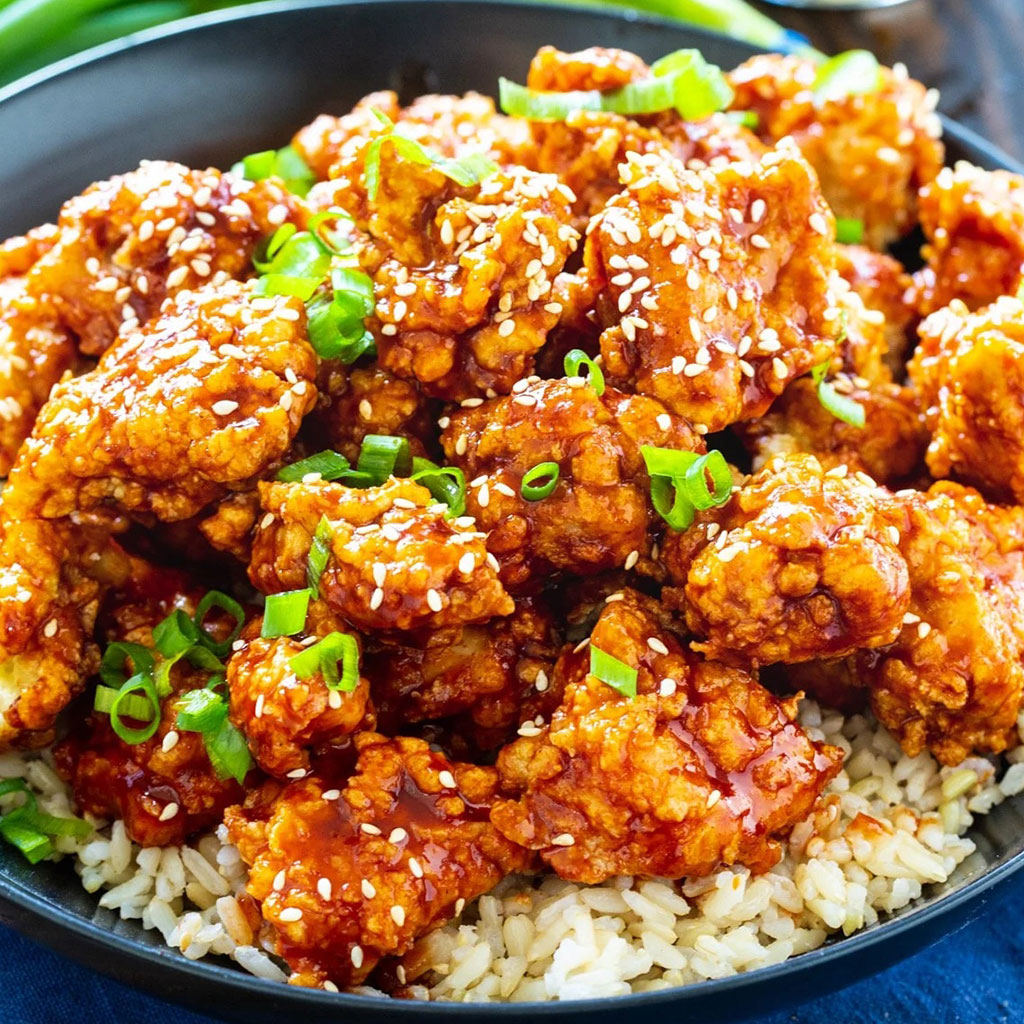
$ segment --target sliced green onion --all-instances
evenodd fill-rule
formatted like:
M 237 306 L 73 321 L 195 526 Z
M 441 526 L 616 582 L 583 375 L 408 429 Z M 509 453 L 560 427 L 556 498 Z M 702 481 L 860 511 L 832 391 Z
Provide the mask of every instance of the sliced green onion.
M 375 137 L 367 148 L 364 167 L 364 177 L 367 194 L 371 201 L 376 199 L 380 178 L 380 155 L 383 145 L 390 142 L 402 158 L 421 165 L 434 166 L 449 178 L 465 188 L 475 185 L 498 170 L 498 165 L 483 153 L 475 152 L 456 158 L 444 157 L 414 140 L 401 135 L 398 127 L 378 109 L 372 112 L 389 131 Z
M 269 295 L 278 294 L 297 295 L 305 301 L 310 298 L 327 275 L 330 267 L 331 255 L 320 241 L 309 232 L 297 232 L 290 223 L 279 228 L 253 256 L 253 265 L 262 275 L 257 284 L 259 293 Z
M 813 85 L 814 100 L 819 103 L 843 99 L 848 96 L 875 93 L 882 87 L 882 70 L 875 56 L 867 50 L 855 49 L 833 56 L 819 65 Z
M 585 91 L 548 92 L 530 89 L 503 77 L 499 77 L 499 105 L 502 111 L 511 116 L 518 116 L 538 121 L 561 121 L 578 111 L 601 111 L 603 107 L 603 94 L 597 90 Z
M 149 699 L 132 693 L 121 698 L 119 707 L 122 714 L 140 721 L 148 721 L 152 714 L 152 706 Z M 93 709 L 98 712 L 109 714 L 118 696 L 119 687 L 112 687 L 100 685 L 95 689 Z
M 321 358 L 339 360 L 348 365 L 365 355 L 376 355 L 376 346 L 373 336 L 365 327 L 365 320 L 375 309 L 373 282 L 369 276 L 354 266 L 338 266 L 331 271 L 331 294 L 317 295 L 307 306 L 308 331 L 311 343 Z
M 587 372 L 586 376 L 591 388 L 597 396 L 603 395 L 605 388 L 605 382 L 602 370 L 595 360 L 580 349 L 573 349 L 566 354 L 563 365 L 566 376 L 570 377 L 579 376 L 580 367 L 586 366 Z
M 465 512 L 467 488 L 465 476 L 461 469 L 452 466 L 440 467 L 429 459 L 414 457 L 412 461 L 412 474 L 410 478 L 426 487 L 435 499 L 447 505 L 451 516 L 460 516 Z
M 832 416 L 852 426 L 863 429 L 866 422 L 865 410 L 862 405 L 850 397 L 839 393 L 825 377 L 829 368 L 829 362 L 825 361 L 812 369 L 812 378 L 816 385 L 819 402 Z
M 332 450 L 325 450 L 284 467 L 276 475 L 275 480 L 286 482 L 301 482 L 305 476 L 314 473 L 318 473 L 323 480 L 331 481 L 343 477 L 351 468 L 348 460 L 344 455 Z
M 699 460 L 700 456 L 695 452 L 646 445 L 642 445 L 641 452 L 649 476 L 683 477 L 692 464 Z
M 176 609 L 153 628 L 153 638 L 156 649 L 163 657 L 169 659 L 179 657 L 200 641 L 199 631 L 192 619 L 182 609 Z
M 38 831 L 20 824 L 16 821 L 11 821 L 5 816 L 0 822 L 0 833 L 6 841 L 18 849 L 31 864 L 35 864 L 49 856 L 55 851 L 50 838 Z
M 217 776 L 221 779 L 234 778 L 239 784 L 243 783 L 253 763 L 252 757 L 243 734 L 225 717 L 215 729 L 203 732 L 204 747 Z
M 308 588 L 314 600 L 319 598 L 319 583 L 330 556 L 330 544 L 333 533 L 333 529 L 327 517 L 322 515 L 313 536 L 308 556 L 306 576 Z
M 190 690 L 180 696 L 175 705 L 178 710 L 176 724 L 179 729 L 192 732 L 205 732 L 218 727 L 228 713 L 228 707 L 223 697 L 212 688 Z
M 544 499 L 550 496 L 556 488 L 560 477 L 560 470 L 558 462 L 548 461 L 539 464 L 533 467 L 522 477 L 520 491 L 522 497 L 529 501 L 536 501 Z
M 372 485 L 382 484 L 393 475 L 398 476 L 407 474 L 411 466 L 411 456 L 409 442 L 405 437 L 371 434 L 364 437 L 358 459 L 356 469 L 358 473 L 366 475 Z
M 343 210 L 334 208 L 314 214 L 308 221 L 307 229 L 311 236 L 331 255 L 346 255 L 353 245 L 350 234 L 354 226 L 353 218 Z M 340 223 L 341 227 L 336 226 Z
M 138 644 L 122 642 L 117 642 L 109 645 L 104 653 L 100 664 L 99 673 L 102 680 L 108 687 L 119 688 L 129 676 L 139 673 L 152 674 L 155 666 L 155 660 L 150 650 Z M 126 661 L 131 663 L 131 672 L 124 672 Z
M 862 242 L 864 233 L 864 224 L 862 220 L 853 218 L 836 218 L 836 241 L 842 244 L 857 245 Z
M 728 465 L 721 453 L 716 451 L 703 455 L 692 452 L 644 445 L 640 449 L 651 480 L 651 499 L 656 512 L 676 533 L 686 529 L 694 522 L 696 510 L 705 510 L 724 503 L 731 495 L 733 481 Z
M 727 112 L 726 117 L 730 120 L 752 131 L 757 131 L 760 125 L 760 118 L 756 111 L 750 110 L 744 110 L 742 111 L 731 111 Z
M 199 632 L 199 642 L 218 657 L 225 657 L 230 653 L 232 645 L 239 636 L 245 623 L 245 611 L 239 603 L 229 596 L 217 590 L 210 590 L 199 602 L 193 620 Z M 235 625 L 230 635 L 224 641 L 219 641 L 204 629 L 203 624 L 206 616 L 212 608 L 219 608 L 235 620 Z
M 731 472 L 725 459 L 719 451 L 713 451 L 695 460 L 684 474 L 683 485 L 687 498 L 697 511 L 703 511 L 724 503 L 732 493 L 733 480 Z M 711 476 L 711 487 L 708 486 L 707 476 Z
M 622 695 L 631 698 L 636 698 L 638 670 L 590 644 L 590 674 Z
M 31 863 L 35 863 L 54 852 L 50 837 L 69 836 L 84 838 L 94 830 L 85 820 L 73 817 L 58 817 L 39 811 L 36 798 L 22 777 L 0 781 L 0 797 L 21 792 L 25 797 L 25 802 L 4 814 L 0 821 L 0 835 L 21 851 Z
M 287 189 L 294 194 L 304 197 L 316 180 L 315 174 L 293 147 L 289 145 L 278 150 L 269 150 L 257 152 L 244 157 L 231 168 L 231 172 L 250 181 L 258 181 L 273 176 L 282 179 Z
M 147 675 L 140 673 L 127 680 L 119 689 L 113 699 L 109 711 L 111 726 L 118 737 L 128 744 L 135 745 L 150 739 L 157 731 L 161 718 L 160 702 L 153 678 Z M 127 708 L 122 712 L 122 706 L 129 695 L 142 693 L 149 702 L 148 714 L 144 716 L 128 712 Z M 122 714 L 147 724 L 140 728 L 134 728 L 127 725 L 121 719 Z
M 295 635 L 301 631 L 305 625 L 309 602 L 313 594 L 309 588 L 268 595 L 266 599 L 264 617 L 260 637 L 269 638 Z
M 651 476 L 651 499 L 656 512 L 675 532 L 680 532 L 692 525 L 695 517 L 695 508 L 688 499 L 679 477 Z
M 354 637 L 338 632 L 334 632 L 290 659 L 290 667 L 299 679 L 306 679 L 320 671 L 329 689 L 350 692 L 355 689 L 359 679 L 359 656 L 358 645 Z M 339 676 L 338 670 L 339 662 L 343 668 Z

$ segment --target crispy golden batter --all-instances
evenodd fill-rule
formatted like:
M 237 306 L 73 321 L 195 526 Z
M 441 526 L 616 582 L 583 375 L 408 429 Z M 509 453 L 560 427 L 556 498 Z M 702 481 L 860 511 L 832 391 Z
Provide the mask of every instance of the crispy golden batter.
M 171 669 L 170 680 L 175 694 L 163 700 L 160 725 L 152 738 L 132 746 L 115 735 L 108 716 L 94 712 L 54 751 L 60 771 L 71 784 L 78 807 L 102 819 L 121 818 L 131 839 L 143 846 L 179 845 L 189 835 L 219 823 L 225 808 L 241 799 L 242 789 L 233 779 L 220 780 L 212 767 L 200 734 L 177 730 L 176 694 L 206 685 L 209 675 L 181 660 Z M 153 646 L 152 628 L 176 607 L 192 615 L 203 591 L 190 584 L 182 573 L 155 568 L 133 558 L 130 576 L 109 599 L 103 612 L 105 639 Z M 214 631 L 224 623 L 208 623 Z
M 691 172 L 676 161 L 634 157 L 622 168 L 626 190 L 610 202 L 587 238 L 585 262 L 597 286 L 605 289 L 598 309 L 602 324 L 601 350 L 613 381 L 650 395 L 703 429 L 714 431 L 736 421 L 762 415 L 788 382 L 832 356 L 840 312 L 833 295 L 835 256 L 833 221 L 810 168 L 795 150 L 779 149 L 756 163 L 734 163 Z
M 907 76 L 905 67 L 882 68 L 879 90 L 822 100 L 814 95 L 816 67 L 811 59 L 767 54 L 751 58 L 727 76 L 735 91 L 733 110 L 751 110 L 758 115 L 760 137 L 770 143 L 791 136 L 820 177 L 822 189 L 836 216 L 864 221 L 866 243 L 879 250 L 915 225 L 917 189 L 933 180 L 942 167 L 944 150 L 940 140 L 941 126 L 934 110 L 938 95 Z
M 640 450 L 641 444 L 703 452 L 703 441 L 686 423 L 652 398 L 625 394 L 607 386 L 600 398 L 581 378 L 526 382 L 515 393 L 454 414 L 441 439 L 448 461 L 462 468 L 470 484 L 466 510 L 488 534 L 488 549 L 500 560 L 504 583 L 515 590 L 539 582 L 556 572 L 592 573 L 648 560 L 656 517 L 650 505 L 650 484 Z M 551 495 L 537 502 L 521 496 L 522 479 L 529 470 L 545 461 L 559 464 L 559 482 Z
M 50 224 L 23 236 L 10 239 L 0 247 L 0 478 L 7 475 L 22 443 L 30 432 L 39 410 L 47 398 L 52 387 L 74 363 L 76 350 L 73 338 L 61 328 L 50 305 L 31 296 L 27 290 L 26 276 L 35 262 L 53 245 L 58 231 Z
M 924 316 L 940 309 L 959 298 L 972 310 L 990 304 L 1001 296 L 1014 294 L 1024 280 L 1024 177 L 1001 170 L 987 171 L 961 160 L 952 168 L 944 168 L 934 181 L 921 190 L 920 219 L 927 241 L 921 250 L 927 265 L 914 274 L 912 297 L 919 315 Z
M 143 324 L 156 314 L 166 296 L 201 286 L 206 280 L 246 277 L 252 273 L 251 256 L 257 242 L 286 220 L 302 221 L 296 199 L 274 181 L 248 182 L 212 169 L 196 171 L 171 162 L 145 161 L 137 170 L 95 184 L 63 206 L 58 221 L 59 237 L 53 248 L 39 259 L 28 276 L 28 289 L 38 299 L 51 301 L 63 325 L 78 337 L 81 350 L 99 356 L 121 331 Z
M 921 475 L 928 436 L 915 390 L 890 383 L 858 386 L 849 375 L 839 374 L 830 381 L 835 390 L 859 403 L 865 411 L 865 427 L 861 428 L 834 417 L 820 402 L 816 386 L 809 377 L 794 381 L 762 418 L 735 426 L 753 458 L 753 468 L 759 471 L 772 456 L 802 452 L 814 455 L 826 470 L 845 465 L 851 472 L 865 472 L 877 482 L 885 484 L 897 483 Z
M 360 983 L 384 955 L 405 953 L 417 937 L 445 923 L 463 903 L 487 891 L 508 874 L 527 867 L 529 854 L 500 836 L 486 818 L 496 787 L 495 770 L 452 762 L 420 740 L 362 733 L 354 740 L 360 753 L 356 773 L 346 782 L 314 776 L 288 785 L 269 809 L 230 808 L 226 818 L 231 838 L 250 867 L 248 892 L 261 903 L 262 915 L 276 931 L 277 951 L 293 967 L 292 983 L 316 986 L 327 980 L 341 986 Z
M 698 528 L 697 537 L 673 535 L 664 542 L 664 557 L 671 576 L 684 590 L 665 596 L 685 610 L 688 627 L 706 641 L 694 646 L 712 658 L 756 665 L 843 656 L 859 649 L 880 647 L 896 639 L 911 598 L 907 566 L 900 552 L 896 516 L 887 507 L 887 494 L 868 481 L 837 470 L 828 475 L 811 455 L 775 457 L 740 489 L 731 502 Z M 700 548 L 700 531 L 707 542 Z
M 403 639 L 401 644 L 377 644 L 368 651 L 364 663 L 384 732 L 398 731 L 403 724 L 457 717 L 450 727 L 462 750 L 491 751 L 513 737 L 520 724 L 540 714 L 549 716 L 560 700 L 551 684 L 553 665 L 559 651 L 553 612 L 541 598 L 520 597 L 512 615 L 485 623 Z
M 445 517 L 446 506 L 435 506 L 428 491 L 414 482 L 394 478 L 377 488 L 352 489 L 333 483 L 264 483 L 259 486 L 265 514 L 256 533 L 249 573 L 253 583 L 267 594 L 306 586 L 306 569 L 311 540 L 322 516 L 331 523 L 330 556 L 319 583 L 320 595 L 330 609 L 362 630 L 408 630 L 457 626 L 511 613 L 514 606 L 490 563 L 482 534 Z
M 259 637 L 262 618 L 247 627 L 243 644 L 230 658 L 226 676 L 230 693 L 230 719 L 244 734 L 254 758 L 263 770 L 279 779 L 302 777 L 310 769 L 309 749 L 339 739 L 357 730 L 373 727 L 367 680 L 361 677 L 352 692 L 329 689 L 321 673 L 299 680 L 289 662 L 305 648 L 304 640 L 321 638 L 335 631 L 347 632 L 319 601 L 311 605 L 302 635 L 266 639 Z
M 840 769 L 842 751 L 812 743 L 795 722 L 795 701 L 780 703 L 744 672 L 702 660 L 684 650 L 654 601 L 627 590 L 620 599 L 607 605 L 591 635 L 591 645 L 638 669 L 637 696 L 626 698 L 588 672 L 589 651 L 564 655 L 556 670 L 567 678 L 564 700 L 547 727 L 504 748 L 497 762 L 503 789 L 519 798 L 495 803 L 490 819 L 505 836 L 540 852 L 542 859 L 563 878 L 595 884 L 617 874 L 674 877 L 706 874 L 720 864 L 743 863 L 758 871 L 768 869 L 782 855 L 778 838 L 806 816 L 829 779 Z
M 239 490 L 283 456 L 316 394 L 312 385 L 316 358 L 305 337 L 303 305 L 296 298 L 253 298 L 244 285 L 227 283 L 177 295 L 148 326 L 120 337 L 93 371 L 58 385 L 41 414 L 12 471 L 5 498 L 11 515 L 66 516 L 77 510 L 107 507 L 134 513 L 152 513 L 164 520 L 185 519 L 231 490 Z
M 85 678 L 98 664 L 98 651 L 91 637 L 99 602 L 106 585 L 122 576 L 129 569 L 123 553 L 114 542 L 88 528 L 29 519 L 15 522 L 3 511 L 0 518 L 0 750 L 12 746 L 40 746 L 52 741 L 55 716 L 83 689 Z
M 928 468 L 935 478 L 954 477 L 975 485 L 994 500 L 1024 502 L 1024 300 L 1007 296 L 973 314 L 958 302 L 929 316 L 919 327 L 920 343 L 907 369 L 920 392 L 931 441 L 927 456 Z
M 876 652 L 864 652 L 858 659 L 859 674 L 871 689 L 872 707 L 880 720 L 898 739 L 911 757 L 927 747 L 944 764 L 956 764 L 973 751 L 999 753 L 1011 743 L 1024 689 L 1024 603 L 1024 521 L 1020 508 L 989 506 L 976 492 L 952 483 L 939 483 L 926 494 L 902 491 L 901 550 L 909 568 L 912 597 L 902 631 L 895 644 Z

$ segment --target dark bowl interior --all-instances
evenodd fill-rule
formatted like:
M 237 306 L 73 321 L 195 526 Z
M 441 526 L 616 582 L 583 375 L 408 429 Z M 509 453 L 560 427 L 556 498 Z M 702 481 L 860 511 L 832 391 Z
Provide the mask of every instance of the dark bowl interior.
M 493 91 L 499 74 L 520 80 L 537 46 L 549 43 L 571 50 L 597 44 L 624 47 L 652 59 L 679 47 L 696 46 L 713 62 L 732 67 L 753 52 L 738 42 L 627 14 L 511 3 L 431 2 L 277 3 L 204 18 L 103 49 L 86 61 L 75 59 L 0 92 L 0 193 L 0 238 L 55 217 L 61 202 L 94 180 L 127 170 L 144 158 L 176 159 L 188 164 L 227 166 L 241 153 L 283 144 L 296 128 L 321 112 L 342 112 L 371 89 L 392 87 L 408 98 L 422 91 Z M 30 867 L 10 847 L 0 847 L 0 920 L 74 959 L 162 997 L 248 1024 L 282 1019 L 371 1021 L 436 1019 L 524 1021 L 542 1015 L 638 1022 L 654 1013 L 683 1020 L 726 1021 L 797 1004 L 884 968 L 981 914 L 1004 880 L 1024 863 L 1024 796 L 1006 801 L 971 831 L 979 850 L 961 866 L 956 876 L 886 922 L 776 967 L 668 992 L 575 1003 L 483 1006 L 398 1002 L 304 990 L 263 982 L 213 962 L 190 963 L 151 933 L 98 908 L 66 864 Z M 947 125 L 950 158 L 1020 170 L 1000 152 L 957 125 Z

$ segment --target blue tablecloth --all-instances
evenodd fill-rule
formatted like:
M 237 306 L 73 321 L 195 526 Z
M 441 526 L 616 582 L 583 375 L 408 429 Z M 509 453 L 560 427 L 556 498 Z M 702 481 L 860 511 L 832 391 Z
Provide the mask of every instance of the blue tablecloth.
M 1010 884 L 982 918 L 915 957 L 835 995 L 792 1010 L 763 1017 L 750 1024 L 1013 1024 L 1024 1021 L 1024 878 Z M 6 929 L 0 928 L 0 1024 L 53 1024 L 57 1022 L 128 1024 L 213 1024 L 213 1019 L 173 1007 L 81 968 L 37 946 Z

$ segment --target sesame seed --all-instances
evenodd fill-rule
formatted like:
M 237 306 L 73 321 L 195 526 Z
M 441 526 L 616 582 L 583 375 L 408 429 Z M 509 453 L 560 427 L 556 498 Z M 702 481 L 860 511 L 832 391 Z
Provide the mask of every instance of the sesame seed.
M 750 242 L 753 247 L 764 250 L 770 249 L 771 246 L 768 240 L 761 234 L 754 234 L 750 236 Z
M 179 733 L 175 730 L 170 730 L 164 737 L 161 746 L 162 751 L 166 753 L 173 749 L 179 741 Z
M 459 916 L 463 912 L 466 903 L 465 899 L 460 897 L 456 902 L 454 908 L 454 912 L 455 916 Z
M 708 795 L 706 806 L 709 809 L 719 802 L 722 794 L 719 790 L 715 789 Z
M 503 337 L 509 337 L 515 330 L 515 321 L 512 319 L 506 319 L 498 326 L 498 334 Z
M 393 336 L 397 334 L 397 329 L 395 325 L 387 323 L 382 325 L 380 329 L 382 334 L 386 336 Z
M 376 587 L 383 587 L 385 581 L 387 576 L 387 567 L 381 563 L 374 563 L 372 571 L 373 577 Z
M 640 555 L 638 550 L 634 549 L 628 554 L 623 567 L 627 570 L 631 570 L 636 565 L 639 560 Z
M 816 211 L 809 218 L 809 225 L 812 230 L 824 236 L 828 234 L 827 222 L 821 213 Z
M 239 407 L 238 401 L 228 400 L 222 400 L 213 404 L 212 410 L 216 415 L 223 416 L 229 415 L 237 410 Z
M 376 890 L 373 884 L 369 880 L 364 878 L 360 883 L 362 895 L 367 899 L 373 899 L 376 895 Z
M 297 768 L 287 772 L 287 777 L 290 779 L 300 779 L 305 777 L 308 772 L 306 768 Z
M 454 789 L 457 785 L 455 778 L 451 771 L 447 770 L 442 770 L 438 775 L 438 779 L 442 786 L 449 789 Z
M 329 901 L 331 899 L 332 891 L 332 885 L 329 879 L 322 877 L 317 881 L 317 889 L 319 894 L 325 901 Z
M 928 636 L 932 629 L 930 624 L 922 621 L 918 625 L 917 633 L 919 638 L 923 639 Z
M 408 862 L 410 871 L 414 877 L 419 878 L 424 877 L 424 871 L 418 860 L 414 857 L 410 857 Z
M 384 598 L 384 593 L 381 587 L 376 587 L 371 596 L 369 603 L 369 607 L 372 612 L 380 608 Z
M 534 686 L 537 692 L 542 693 L 547 691 L 549 687 L 549 680 L 546 672 L 539 670 L 535 679 Z
M 271 887 L 276 891 L 281 891 L 284 887 L 286 879 L 286 874 L 284 869 L 281 869 L 275 876 Z
M 336 789 L 330 789 L 323 792 L 322 796 L 324 800 L 331 801 L 337 799 L 340 795 L 340 790 Z
M 166 282 L 168 288 L 175 288 L 182 284 L 187 277 L 190 269 L 186 266 L 179 266 L 169 273 Z
M 670 652 L 667 647 L 659 638 L 653 637 L 649 637 L 646 642 L 648 647 L 655 652 L 659 654 L 666 655 Z
M 666 697 L 672 696 L 676 692 L 677 684 L 675 680 L 669 677 L 666 677 L 661 680 L 659 684 L 659 696 Z
M 362 833 L 373 836 L 381 836 L 382 832 L 380 828 L 368 822 L 363 822 L 360 826 Z
M 789 372 L 785 362 L 777 356 L 772 359 L 772 366 L 775 377 L 781 380 L 786 378 Z
M 895 545 L 899 545 L 901 538 L 900 530 L 894 526 L 888 526 L 888 532 L 891 542 Z
M 426 592 L 426 602 L 431 611 L 436 613 L 441 611 L 443 607 L 443 601 L 441 596 L 435 589 L 431 588 Z
M 407 305 L 404 300 L 400 300 L 393 306 L 393 318 L 396 322 L 402 320 L 405 316 L 408 309 Z
M 466 551 L 460 558 L 458 565 L 458 571 L 464 575 L 468 575 L 472 573 L 475 567 L 475 558 L 472 552 Z
M 486 483 L 481 485 L 477 495 L 477 499 L 478 503 L 482 508 L 486 508 L 489 504 L 489 490 Z
M 44 627 L 43 632 L 44 637 L 51 638 L 58 632 L 58 623 L 56 619 L 50 619 Z
M 575 838 L 569 833 L 561 833 L 553 838 L 551 841 L 551 845 L 563 847 L 570 847 L 575 845 Z
M 322 988 L 326 991 L 333 993 L 337 993 L 340 991 L 335 983 L 328 979 L 323 982 Z
M 496 557 L 490 552 L 487 553 L 486 560 L 488 565 L 496 573 L 500 571 L 500 565 Z
M 667 431 L 671 429 L 672 423 L 670 415 L 666 413 L 661 413 L 656 418 L 656 425 L 663 431 Z
M 358 945 L 354 945 L 350 954 L 350 958 L 354 968 L 359 969 L 363 965 L 364 959 L 364 954 L 362 948 Z
M 390 915 L 395 924 L 400 927 L 404 926 L 405 920 L 405 912 L 403 908 L 396 904 L 391 907 L 390 911 Z
M 120 281 L 115 276 L 108 276 L 98 281 L 94 286 L 97 291 L 106 292 L 116 292 L 120 287 Z
M 590 638 L 588 637 L 581 640 L 573 649 L 574 654 L 582 652 L 588 646 L 590 642 Z
M 168 803 L 162 810 L 159 816 L 159 821 L 164 822 L 171 820 L 178 814 L 179 808 L 179 804 L 175 803 Z
M 149 240 L 154 234 L 155 227 L 152 221 L 144 221 L 140 226 L 138 230 L 138 239 L 143 242 Z
M 281 911 L 279 915 L 279 920 L 286 923 L 299 922 L 303 916 L 303 912 L 300 908 L 292 907 L 288 907 Z
M 767 205 L 764 199 L 758 198 L 753 201 L 750 210 L 750 214 L 751 220 L 755 223 L 759 223 L 763 217 L 767 209 Z

